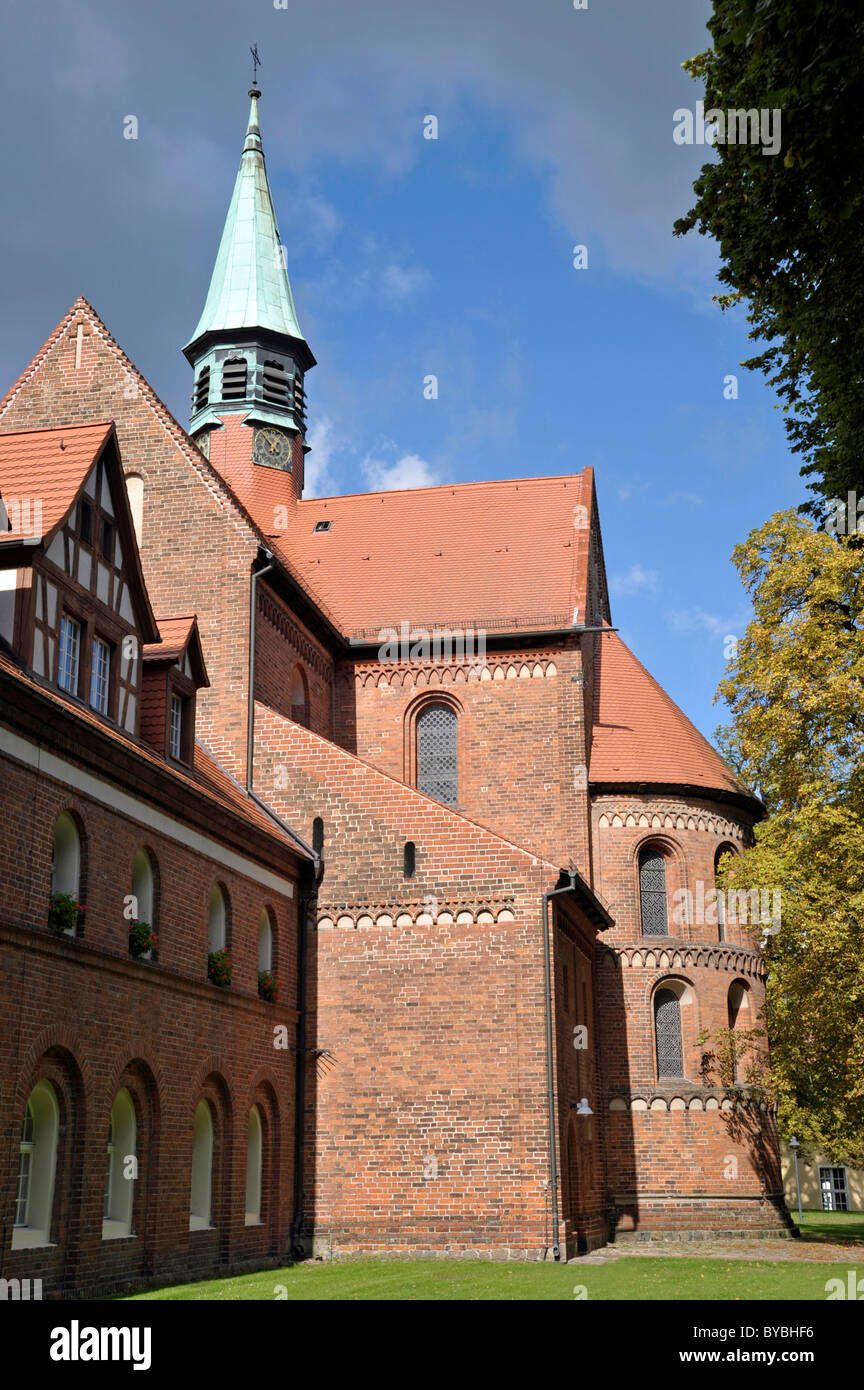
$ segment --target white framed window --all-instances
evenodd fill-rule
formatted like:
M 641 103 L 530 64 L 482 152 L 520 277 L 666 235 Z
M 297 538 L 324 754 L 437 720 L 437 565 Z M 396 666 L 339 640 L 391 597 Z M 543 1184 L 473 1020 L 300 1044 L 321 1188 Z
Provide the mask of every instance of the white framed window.
M 28 1101 L 25 1114 L 19 1151 L 19 1163 L 14 1227 L 26 1227 L 28 1223 L 33 1150 L 34 1146 L 34 1118 L 32 1104 Z
M 247 1147 L 245 1221 L 246 1226 L 261 1224 L 262 1161 L 263 1153 L 263 1135 L 261 1117 L 257 1106 L 253 1106 L 249 1113 L 247 1131 Z
M 214 1136 L 212 1115 L 209 1103 L 203 1099 L 196 1108 L 194 1120 L 189 1230 L 209 1229 L 211 1223 L 211 1195 Z
M 47 1081 L 40 1081 L 32 1091 L 25 1111 L 19 1148 L 19 1164 L 12 1249 L 21 1249 L 49 1244 L 54 1192 L 59 1124 L 59 1107 L 53 1086 Z
M 61 617 L 59 650 L 58 685 L 69 693 L 77 694 L 78 686 L 80 651 L 80 623 L 66 614 Z
M 183 697 L 173 693 L 171 697 L 170 714 L 169 747 L 171 757 L 178 760 L 182 759 L 183 709 Z
M 95 710 L 104 715 L 108 712 L 110 667 L 110 649 L 107 643 L 96 636 L 93 641 L 91 673 L 90 706 Z
M 130 1091 L 124 1087 L 116 1094 L 109 1119 L 107 1150 L 106 1181 L 102 1236 L 103 1240 L 123 1238 L 132 1234 L 133 1204 L 137 1166 L 136 1146 L 137 1136 L 137 1123 L 134 1105 Z

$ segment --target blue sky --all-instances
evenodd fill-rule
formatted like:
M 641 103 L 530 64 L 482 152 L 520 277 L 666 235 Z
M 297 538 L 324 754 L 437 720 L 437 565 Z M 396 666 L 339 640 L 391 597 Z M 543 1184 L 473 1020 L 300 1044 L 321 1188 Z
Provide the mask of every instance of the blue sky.
M 311 485 L 320 492 L 595 470 L 614 620 L 637 655 L 709 737 L 723 714 L 711 699 L 724 669 L 723 637 L 743 632 L 748 609 L 729 555 L 772 511 L 803 501 L 804 491 L 771 391 L 737 364 L 751 353 L 742 312 L 724 316 L 714 304 L 716 252 L 703 238 L 674 239 L 671 223 L 689 207 L 692 181 L 707 151 L 673 143 L 673 111 L 702 96 L 679 65 L 706 43 L 702 0 L 593 0 L 579 13 L 563 0 L 442 0 L 436 7 L 379 0 L 324 0 L 313 6 L 154 3 L 144 8 L 62 0 L 47 29 L 34 9 L 16 11 L 1 60 L 6 120 L 23 138 L 4 142 L 0 167 L 8 197 L 0 236 L 7 273 L 0 326 L 0 382 L 5 390 L 77 294 L 84 293 L 182 422 L 192 382 L 180 350 L 201 310 L 242 144 L 250 41 L 261 49 L 261 131 L 300 321 L 320 365 L 308 375 Z M 440 382 L 438 400 L 423 399 L 423 379 L 433 372 Z M 738 400 L 723 399 L 726 374 L 738 374 Z M 138 141 L 121 137 L 128 113 L 139 119 Z M 426 115 L 439 118 L 438 140 L 422 138 Z M 588 247 L 588 269 L 572 267 L 575 244 Z

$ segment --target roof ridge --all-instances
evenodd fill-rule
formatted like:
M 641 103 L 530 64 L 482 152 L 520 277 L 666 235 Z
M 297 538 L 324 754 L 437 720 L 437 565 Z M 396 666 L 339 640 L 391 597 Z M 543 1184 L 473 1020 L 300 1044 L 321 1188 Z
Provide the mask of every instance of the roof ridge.
M 302 498 L 298 500 L 298 507 L 312 506 L 327 502 L 347 500 L 357 498 L 368 498 L 412 494 L 453 491 L 474 488 L 499 488 L 515 485 L 526 485 L 563 481 L 581 481 L 584 471 L 573 474 L 551 475 L 539 475 L 509 479 L 472 480 L 468 482 L 446 483 L 425 485 L 415 488 L 371 489 L 365 492 L 338 494 L 317 498 Z

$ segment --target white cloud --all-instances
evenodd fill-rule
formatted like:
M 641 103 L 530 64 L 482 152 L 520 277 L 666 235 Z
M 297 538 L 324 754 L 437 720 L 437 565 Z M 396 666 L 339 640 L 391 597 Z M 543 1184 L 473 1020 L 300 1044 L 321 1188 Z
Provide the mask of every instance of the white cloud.
M 664 500 L 663 505 L 669 506 L 679 504 L 703 505 L 704 498 L 694 493 L 683 491 L 673 491 Z
M 391 465 L 367 456 L 362 465 L 363 474 L 371 490 L 378 491 L 415 488 L 436 485 L 441 481 L 430 464 L 415 454 L 405 454 Z
M 655 592 L 658 585 L 658 575 L 656 571 L 646 570 L 638 563 L 631 566 L 629 571 L 623 574 L 613 575 L 610 580 L 610 588 L 613 593 L 620 596 L 633 596 L 645 592 Z
M 385 295 L 392 300 L 403 300 L 409 297 L 422 287 L 428 279 L 428 273 L 422 268 L 404 268 L 392 263 L 387 265 L 383 272 L 382 281 Z
M 332 460 L 336 445 L 332 422 L 329 417 L 324 416 L 316 420 L 309 429 L 307 439 L 311 451 L 306 455 L 304 497 L 333 496 L 337 489 L 332 469 Z
M 728 635 L 742 635 L 748 620 L 740 609 L 737 616 L 717 616 L 697 607 L 673 610 L 670 616 L 672 629 L 681 632 L 706 632 L 713 638 L 721 640 Z

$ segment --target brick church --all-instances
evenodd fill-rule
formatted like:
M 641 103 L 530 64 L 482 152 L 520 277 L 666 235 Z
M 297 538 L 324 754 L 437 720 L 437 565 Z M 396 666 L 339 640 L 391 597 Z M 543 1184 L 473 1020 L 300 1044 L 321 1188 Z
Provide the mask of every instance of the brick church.
M 0 852 L 0 1275 L 43 1280 L 43 1297 L 99 1292 L 285 1263 L 290 1257 L 372 1251 L 563 1259 L 606 1242 L 657 1233 L 775 1233 L 786 1228 L 773 1115 L 747 1083 L 747 1056 L 723 1085 L 703 1058 L 719 1028 L 757 1028 L 765 997 L 759 926 L 710 907 L 720 860 L 745 846 L 763 809 L 621 641 L 611 621 L 593 472 L 305 499 L 306 375 L 316 364 L 296 315 L 266 172 L 254 87 L 242 158 L 203 312 L 184 351 L 191 367 L 192 411 L 188 432 L 169 412 L 85 299 L 77 299 L 0 403 L 0 750 L 4 835 Z

